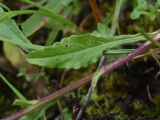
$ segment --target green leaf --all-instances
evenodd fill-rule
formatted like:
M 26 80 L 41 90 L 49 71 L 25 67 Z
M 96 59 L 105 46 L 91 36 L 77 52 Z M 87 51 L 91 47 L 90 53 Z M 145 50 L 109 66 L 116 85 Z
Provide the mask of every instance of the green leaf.
M 101 37 L 96 37 L 92 35 L 88 34 L 84 35 L 74 35 L 70 37 L 66 38 L 65 38 L 60 42 L 55 43 L 54 45 L 49 47 L 45 47 L 45 48 L 40 50 L 34 51 L 28 54 L 27 57 L 28 62 L 29 62 L 36 65 L 48 67 L 69 68 L 74 68 L 76 69 L 81 67 L 85 67 L 89 65 L 90 64 L 95 63 L 102 54 L 104 50 L 108 50 L 123 44 L 131 43 L 139 41 L 144 39 L 143 35 L 138 34 L 132 35 L 113 36 L 109 36 L 105 38 Z
M 130 16 L 131 16 L 132 19 L 138 19 L 140 16 L 140 12 L 136 9 L 134 9 Z
M 24 35 L 19 29 L 15 22 L 13 21 L 15 20 L 9 19 L 6 20 L 2 22 L 0 22 L 0 29 L 1 27 L 0 32 L 0 40 L 16 44 L 17 43 L 18 43 L 23 49 L 28 50 L 30 49 L 27 49 L 25 45 L 23 45 L 23 47 L 21 45 L 21 43 L 24 44 L 33 45 L 31 43 Z M 3 14 L 4 12 L 2 8 L 0 8 L 0 13 Z
M 99 23 L 97 26 L 97 30 L 92 33 L 92 35 L 96 36 L 97 37 L 103 37 L 112 36 L 112 32 L 110 28 L 109 30 L 109 27 L 104 25 L 105 24 Z
M 23 50 L 18 47 L 18 46 L 5 42 L 4 41 L 3 48 L 3 49 L 5 56 L 15 68 L 24 67 L 26 66 L 24 65 L 28 64 L 25 62 L 27 62 L 25 58 L 26 55 Z

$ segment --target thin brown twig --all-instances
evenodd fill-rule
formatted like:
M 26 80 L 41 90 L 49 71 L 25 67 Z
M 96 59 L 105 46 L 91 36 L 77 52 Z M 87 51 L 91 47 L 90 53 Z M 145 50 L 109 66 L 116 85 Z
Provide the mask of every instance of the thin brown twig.
M 65 120 L 65 119 L 62 107 L 60 100 L 60 99 L 56 101 L 58 106 L 58 108 L 60 112 L 61 116 L 61 120 Z
M 89 2 L 89 4 L 91 8 L 96 21 L 98 23 L 103 21 L 103 17 L 100 13 L 100 11 L 97 4 L 96 0 L 88 0 Z
M 60 86 L 62 89 L 63 85 L 63 84 L 65 77 L 69 71 L 69 69 L 65 69 L 62 74 L 60 80 Z
M 43 120 L 47 120 L 45 114 L 43 116 Z
M 137 56 L 133 59 L 137 59 L 147 56 L 151 56 L 151 55 L 160 53 L 159 48 L 155 48 L 157 49 L 151 49 L 150 51 L 140 55 Z
M 152 56 L 157 63 L 160 69 L 160 60 L 156 57 L 159 55 L 155 54 L 152 54 Z
M 80 23 L 79 27 L 84 31 L 89 32 L 87 31 L 89 30 L 85 29 L 85 26 L 89 19 L 91 19 L 93 16 L 93 14 L 91 13 L 86 16 L 85 17 Z

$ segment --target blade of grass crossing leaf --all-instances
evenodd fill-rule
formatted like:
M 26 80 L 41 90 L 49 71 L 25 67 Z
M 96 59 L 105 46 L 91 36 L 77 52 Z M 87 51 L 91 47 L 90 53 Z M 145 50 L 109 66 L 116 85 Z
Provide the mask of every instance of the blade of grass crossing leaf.
M 37 1 L 38 4 L 42 5 L 48 2 L 48 0 L 40 0 L 42 1 Z M 24 6 L 20 8 L 22 9 L 28 9 L 33 7 L 35 6 L 29 5 L 28 6 Z
M 8 81 L 0 72 L 0 77 L 7 86 L 8 84 L 8 86 L 15 94 L 18 98 L 22 100 L 27 101 L 27 100 L 15 87 L 9 82 Z
M 16 40 L 12 40 L 4 36 L 0 35 L 0 40 L 6 42 L 7 42 L 20 46 L 22 48 L 27 48 L 32 50 L 36 50 L 44 48 L 43 47 L 43 46 L 31 44 L 26 43 L 19 41 Z
M 19 15 L 26 14 L 39 14 L 47 16 L 53 19 L 54 19 L 56 18 L 52 15 L 48 13 L 43 11 L 33 10 L 16 10 L 18 11 L 13 11 L 5 12 L 1 14 L 0 15 L 0 22 L 5 21 L 3 20 L 8 19 Z
M 125 1 L 126 0 L 116 0 L 115 12 L 114 13 L 112 23 L 112 28 L 111 29 L 114 34 L 116 32 L 116 28 L 118 28 L 118 20 L 119 16 L 122 6 Z
M 52 44 L 54 41 L 60 30 L 64 28 L 63 24 L 58 22 L 58 23 L 53 22 L 54 21 L 50 21 L 47 23 L 50 23 L 45 26 L 50 27 L 54 30 L 52 30 L 52 31 L 49 35 L 48 37 L 45 45 L 47 45 L 47 46 Z M 67 7 L 66 9 L 65 7 L 63 14 L 62 12 L 62 17 L 63 15 L 66 19 L 67 15 L 68 17 L 69 15 L 73 10 L 72 7 Z M 55 23 L 54 26 L 53 23 L 54 23 Z M 54 29 L 53 29 L 53 25 L 54 27 Z
M 2 7 L 7 10 L 10 11 L 10 10 L 5 4 L 1 3 L 0 2 L 0 7 Z
M 13 11 L 5 12 L 0 14 L 0 22 L 2 22 L 6 19 L 9 19 L 16 16 L 24 14 L 35 14 L 33 13 L 47 15 L 47 16 L 49 15 L 45 13 L 40 11 L 34 10 L 16 10 L 18 11 Z
M 116 50 L 112 49 L 114 50 L 108 50 L 107 49 L 106 54 L 124 54 L 129 53 L 135 50 L 136 49 L 114 49 Z
M 28 0 L 19 0 L 21 1 L 32 5 L 37 7 L 48 14 L 50 14 L 50 16 L 53 16 L 51 17 L 62 22 L 63 23 L 64 23 L 72 28 L 77 28 L 78 29 L 76 25 L 70 21 L 61 16 L 54 12 L 50 10 L 49 9 L 42 6 L 32 1 Z
M 47 40 L 45 45 L 47 46 L 52 45 L 55 39 L 59 32 L 58 30 L 53 30 L 50 34 Z
M 159 42 L 155 40 L 147 34 L 142 30 L 141 33 L 145 38 L 151 42 L 151 43 L 159 48 L 160 48 L 160 43 Z

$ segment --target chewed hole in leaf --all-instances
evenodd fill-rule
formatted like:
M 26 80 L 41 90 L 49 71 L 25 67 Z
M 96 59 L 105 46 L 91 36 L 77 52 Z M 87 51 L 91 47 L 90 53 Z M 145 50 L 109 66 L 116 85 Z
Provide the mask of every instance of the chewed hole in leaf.
M 66 44 L 65 47 L 66 48 L 70 47 L 70 45 L 68 44 Z

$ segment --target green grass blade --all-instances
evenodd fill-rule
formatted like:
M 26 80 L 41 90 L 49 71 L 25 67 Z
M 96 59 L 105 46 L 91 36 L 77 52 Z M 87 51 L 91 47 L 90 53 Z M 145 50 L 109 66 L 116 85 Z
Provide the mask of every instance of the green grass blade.
M 63 28 L 62 29 L 64 28 L 65 24 L 64 24 L 59 21 L 47 19 L 44 15 L 37 14 L 33 14 L 32 16 L 28 18 L 25 22 L 23 22 L 21 26 L 22 26 L 22 29 L 24 33 L 26 36 L 30 36 L 31 35 L 37 31 L 49 22 L 52 23 L 54 23 L 55 26 L 54 27 L 55 28 L 57 29 L 57 24 L 57 22 L 59 27 L 59 23 L 62 24 Z M 45 5 L 42 5 L 45 7 L 52 11 L 53 11 L 58 14 L 59 13 L 63 12 L 61 10 L 62 9 L 58 9 L 63 6 L 65 8 L 64 11 L 66 11 L 66 8 L 68 8 L 68 5 L 74 0 L 65 0 L 67 1 L 61 0 L 48 0 Z M 62 13 L 61 15 L 66 18 L 68 18 L 63 14 L 64 12 Z M 53 27 L 54 26 L 50 25 L 52 26 L 51 29 L 53 29 Z M 29 5 L 33 7 L 35 6 Z M 39 4 L 41 3 L 36 2 Z M 49 21 L 53 21 L 51 22 Z
M 9 82 L 8 81 L 0 72 L 0 77 L 3 81 L 4 83 L 8 85 L 8 86 L 15 94 L 18 98 L 22 100 L 27 101 L 27 100 L 15 87 Z
M 159 48 L 160 48 L 160 43 L 159 42 L 155 40 L 142 30 L 141 33 L 142 35 L 154 45 Z
M 92 78 L 92 83 L 91 84 L 93 88 L 92 87 L 93 90 L 93 92 L 96 87 L 99 79 L 102 74 L 102 73 L 103 72 L 98 69 L 94 74 Z
M 0 2 L 0 7 L 1 7 L 9 11 L 11 10 L 5 5 L 6 4 L 1 3 Z
M 108 50 L 107 49 L 106 54 L 124 54 L 132 52 L 132 51 L 136 49 L 114 49 L 112 50 Z
M 10 11 L 6 12 L 0 14 L 0 22 L 2 22 L 6 19 L 9 19 L 16 16 L 24 14 L 34 14 L 32 13 L 43 14 L 44 13 L 46 15 L 44 12 L 42 12 L 34 10 L 18 10 L 14 11 Z

